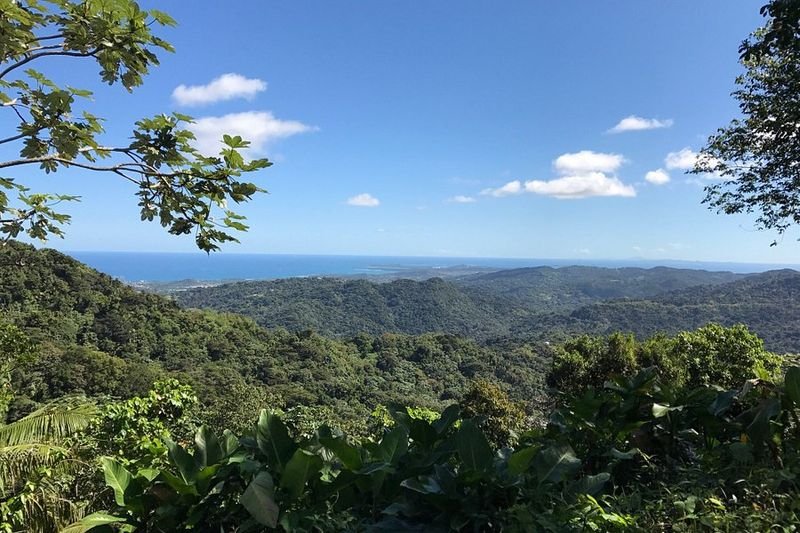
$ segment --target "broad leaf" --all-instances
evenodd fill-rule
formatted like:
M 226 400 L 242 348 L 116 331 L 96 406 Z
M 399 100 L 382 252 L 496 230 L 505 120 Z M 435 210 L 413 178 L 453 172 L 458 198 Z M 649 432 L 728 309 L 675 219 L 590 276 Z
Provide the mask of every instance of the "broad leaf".
M 101 462 L 104 472 L 106 484 L 113 489 L 116 503 L 121 507 L 125 507 L 125 495 L 127 490 L 130 485 L 132 478 L 131 473 L 122 465 L 114 459 L 109 457 L 102 457 Z
M 282 471 L 296 449 L 296 445 L 289 435 L 288 431 L 284 423 L 279 419 L 277 415 L 270 413 L 266 410 L 262 410 L 260 414 L 257 426 L 257 441 L 259 449 L 266 455 L 270 466 L 278 472 Z
M 197 431 L 195 437 L 195 461 L 199 466 L 204 467 L 216 464 L 220 462 L 223 456 L 223 451 L 217 438 L 210 429 L 203 425 Z
M 280 486 L 287 491 L 291 499 L 297 499 L 303 494 L 306 483 L 312 475 L 316 474 L 323 466 L 322 459 L 318 456 L 304 450 L 298 449 L 286 465 L 281 478 Z
M 472 420 L 467 420 L 462 423 L 457 435 L 458 440 L 457 444 L 459 456 L 467 469 L 475 471 L 483 471 L 487 470 L 491 467 L 493 460 L 493 453 L 486 437 L 483 433 Z
M 793 366 L 788 369 L 785 375 L 785 379 L 784 383 L 786 394 L 796 406 L 800 406 L 800 367 Z
M 547 482 L 557 483 L 569 477 L 579 470 L 581 466 L 581 461 L 576 457 L 572 448 L 568 445 L 559 445 L 545 448 L 538 454 L 534 460 L 534 468 L 540 483 Z
M 273 480 L 269 473 L 265 472 L 261 472 L 250 483 L 240 498 L 240 503 L 258 523 L 273 529 L 277 527 L 279 514 L 279 508 L 274 499 L 274 485 Z
M 194 459 L 183 447 L 170 440 L 166 440 L 170 459 L 172 464 L 176 466 L 181 477 L 185 483 L 190 484 L 195 480 L 198 470 Z
M 378 450 L 380 457 L 386 462 L 392 464 L 396 464 L 399 459 L 407 452 L 408 446 L 408 431 L 406 427 L 398 425 L 384 436 L 380 443 Z
M 79 521 L 68 526 L 60 531 L 63 533 L 86 533 L 94 528 L 111 524 L 118 524 L 126 521 L 125 519 L 101 512 L 97 512 L 84 517 L 84 518 Z

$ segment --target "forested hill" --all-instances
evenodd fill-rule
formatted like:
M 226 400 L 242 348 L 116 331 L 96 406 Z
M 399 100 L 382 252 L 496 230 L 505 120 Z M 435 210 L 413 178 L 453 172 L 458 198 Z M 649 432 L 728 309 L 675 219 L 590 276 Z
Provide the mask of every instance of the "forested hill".
M 648 268 L 605 268 L 585 266 L 571 266 L 557 268 L 543 266 L 530 268 L 512 269 L 465 277 L 456 281 L 460 286 L 477 292 L 499 296 L 506 300 L 540 311 L 555 311 L 575 308 L 602 300 L 628 298 L 635 299 L 652 297 L 665 292 L 692 287 L 730 282 L 746 277 L 742 274 L 662 267 Z
M 65 255 L 52 250 L 40 250 L 13 241 L 0 246 L 0 328 L 7 324 L 20 329 L 38 345 L 38 359 L 28 367 L 13 372 L 14 389 L 20 391 L 8 415 L 11 421 L 52 399 L 75 393 L 128 397 L 146 392 L 154 380 L 172 376 L 193 385 L 202 396 L 207 417 L 227 426 L 248 423 L 265 406 L 320 409 L 309 415 L 318 419 L 325 416 L 364 421 L 375 406 L 397 401 L 437 409 L 464 393 L 472 380 L 481 378 L 500 383 L 517 400 L 529 400 L 542 391 L 541 383 L 549 361 L 535 346 L 521 342 L 482 346 L 471 340 L 444 333 L 415 336 L 401 334 L 357 335 L 350 338 L 330 339 L 311 332 L 267 331 L 248 317 L 209 310 L 186 310 L 166 297 L 142 293 Z M 410 302 L 407 309 L 422 308 L 425 299 Z M 357 308 L 344 308 L 348 317 L 357 312 Z M 366 284 L 361 287 L 368 295 L 373 286 Z
M 642 337 L 658 332 L 674 333 L 698 327 L 710 322 L 728 325 L 743 323 L 765 340 L 766 346 L 774 351 L 800 353 L 800 272 L 786 269 L 752 275 L 734 282 L 710 286 L 701 286 L 667 293 L 648 299 L 603 302 L 583 307 L 571 313 L 568 319 L 562 323 L 567 330 L 580 331 L 590 327 L 593 333 L 606 333 L 619 330 L 633 332 Z M 536 325 L 521 326 L 519 331 L 525 331 Z
M 778 351 L 800 351 L 800 310 L 795 287 L 800 281 L 800 272 L 786 270 L 746 276 L 725 272 L 664 268 L 642 269 L 634 268 L 612 269 L 593 267 L 539 267 L 496 272 L 447 281 L 435 278 L 421 282 L 402 280 L 378 284 L 363 280 L 352 281 L 329 278 L 304 278 L 270 281 L 243 282 L 176 293 L 177 300 L 186 306 L 242 313 L 266 327 L 285 327 L 291 330 L 310 329 L 334 336 L 351 336 L 359 332 L 376 333 L 391 331 L 417 334 L 427 332 L 445 331 L 481 340 L 510 336 L 519 339 L 560 340 L 578 333 L 603 333 L 620 330 L 643 336 L 659 331 L 677 332 L 715 321 L 727 324 L 745 323 L 765 339 L 768 348 Z

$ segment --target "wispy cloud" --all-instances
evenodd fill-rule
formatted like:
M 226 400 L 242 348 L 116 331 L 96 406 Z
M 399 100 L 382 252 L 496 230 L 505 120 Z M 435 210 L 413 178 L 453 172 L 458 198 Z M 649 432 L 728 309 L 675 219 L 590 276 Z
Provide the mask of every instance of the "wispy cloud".
M 220 116 L 210 116 L 197 119 L 190 127 L 196 138 L 195 145 L 200 152 L 206 155 L 216 155 L 221 147 L 221 139 L 223 134 L 238 135 L 251 142 L 250 151 L 257 153 L 262 153 L 266 146 L 273 141 L 299 134 L 317 130 L 317 128 L 296 121 L 276 119 L 271 112 L 248 111 Z
M 652 118 L 645 118 L 634 115 L 631 115 L 619 121 L 619 123 L 612 128 L 608 130 L 608 133 L 620 133 L 634 131 L 640 131 L 667 128 L 672 126 L 674 122 L 672 119 L 661 120 Z
M 251 99 L 258 93 L 267 89 L 266 81 L 254 78 L 247 78 L 237 73 L 226 73 L 204 85 L 189 86 L 182 84 L 175 88 L 172 94 L 173 99 L 179 104 L 187 106 L 202 105 L 239 98 Z
M 687 147 L 676 152 L 671 152 L 667 154 L 664 161 L 667 169 L 672 170 L 678 169 L 679 170 L 688 170 L 693 169 L 698 158 L 698 154 L 689 148 Z
M 598 196 L 611 196 L 632 197 L 637 194 L 633 187 L 623 182 L 613 174 L 626 161 L 622 155 L 610 153 L 600 153 L 589 151 L 563 154 L 554 161 L 553 166 L 559 177 L 549 180 L 530 180 L 523 183 L 519 180 L 511 181 L 498 188 L 482 190 L 481 194 L 497 197 L 501 197 L 525 193 L 530 193 L 562 199 L 575 199 Z
M 379 199 L 375 197 L 368 193 L 362 193 L 349 198 L 348 198 L 346 203 L 351 206 L 360 207 L 378 207 L 380 203 Z
M 667 183 L 670 181 L 670 177 L 668 173 L 663 169 L 659 168 L 659 169 L 647 172 L 645 176 L 646 181 L 655 185 L 662 185 Z
M 458 203 L 460 204 L 475 203 L 476 199 L 474 197 L 462 195 L 457 195 L 447 199 L 446 201 L 450 203 Z
M 514 180 L 498 188 L 487 188 L 481 191 L 481 195 L 487 195 L 495 197 L 502 197 L 520 194 L 523 190 L 522 182 L 518 180 Z

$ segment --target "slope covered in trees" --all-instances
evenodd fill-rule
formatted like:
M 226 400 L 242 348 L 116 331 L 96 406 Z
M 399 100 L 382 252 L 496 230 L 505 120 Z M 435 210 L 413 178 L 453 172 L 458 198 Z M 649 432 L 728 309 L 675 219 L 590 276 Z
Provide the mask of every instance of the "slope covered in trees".
M 491 344 L 498 338 L 533 339 L 540 341 L 558 341 L 579 333 L 605 334 L 622 329 L 643 337 L 662 331 L 673 333 L 715 322 L 731 325 L 744 322 L 765 339 L 769 349 L 785 352 L 800 351 L 800 305 L 797 298 L 800 272 L 786 270 L 746 276 L 730 273 L 664 268 L 655 269 L 578 267 L 556 268 L 544 267 L 494 272 L 448 281 L 435 278 L 421 282 L 402 280 L 386 283 L 320 278 L 243 282 L 175 293 L 176 300 L 189 307 L 217 309 L 247 315 L 266 328 L 282 327 L 292 330 L 312 329 L 326 335 L 347 337 L 362 332 L 375 334 L 387 331 L 415 334 L 446 331 Z
M 11 407 L 12 420 L 51 399 L 75 392 L 126 397 L 144 393 L 153 381 L 167 375 L 177 376 L 197 386 L 207 403 L 218 409 L 247 409 L 249 404 L 236 399 L 245 396 L 287 408 L 320 405 L 339 417 L 361 419 L 377 405 L 401 400 L 428 407 L 438 407 L 464 393 L 471 379 L 486 378 L 503 383 L 515 399 L 530 399 L 539 394 L 547 359 L 538 346 L 518 343 L 486 347 L 467 339 L 444 333 L 413 336 L 403 334 L 357 335 L 344 339 L 332 340 L 310 331 L 265 330 L 252 320 L 235 314 L 182 309 L 175 302 L 160 296 L 141 293 L 58 252 L 12 242 L 0 249 L 0 309 L 3 321 L 17 326 L 40 346 L 40 356 L 35 363 L 14 375 L 21 392 Z

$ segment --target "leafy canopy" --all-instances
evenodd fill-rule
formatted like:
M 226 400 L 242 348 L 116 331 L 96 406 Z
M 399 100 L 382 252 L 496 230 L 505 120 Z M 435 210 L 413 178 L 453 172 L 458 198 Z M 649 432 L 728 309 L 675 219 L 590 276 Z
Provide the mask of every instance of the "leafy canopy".
M 0 132 L 0 146 L 17 151 L 20 157 L 0 162 L 0 173 L 14 169 L 14 176 L 0 174 L 0 235 L 7 239 L 23 234 L 43 240 L 52 235 L 63 236 L 62 225 L 69 222 L 70 216 L 55 209 L 60 202 L 78 200 L 77 196 L 34 192 L 25 184 L 28 176 L 22 172 L 35 164 L 47 174 L 69 166 L 91 172 L 113 174 L 134 184 L 142 221 L 158 221 L 169 233 L 177 235 L 194 233 L 197 246 L 206 252 L 218 249 L 221 243 L 237 240 L 229 231 L 245 231 L 244 217 L 228 209 L 228 202 L 246 202 L 263 189 L 243 179 L 244 175 L 272 165 L 267 159 L 246 160 L 242 152 L 250 143 L 238 136 L 223 136 L 223 148 L 216 157 L 199 153 L 193 146 L 194 134 L 187 128 L 193 118 L 177 113 L 146 118 L 136 122 L 129 144 L 109 145 L 102 142 L 103 120 L 80 105 L 91 101 L 92 92 L 68 85 L 58 85 L 33 66 L 46 56 L 96 61 L 101 79 L 110 85 L 121 84 L 128 92 L 140 85 L 151 67 L 159 65 L 157 51 L 173 52 L 172 46 L 153 33 L 153 28 L 175 25 L 173 18 L 158 10 L 142 10 L 134 0 L 75 1 L 71 0 L 0 0 L 0 109 L 6 125 L 17 123 L 15 128 Z
M 774 0 L 761 9 L 763 15 L 770 17 L 764 28 L 755 32 L 740 48 L 741 62 L 746 71 L 735 80 L 739 88 L 733 94 L 739 105 L 742 117 L 733 120 L 710 137 L 692 172 L 713 174 L 723 180 L 706 188 L 705 202 L 711 208 L 726 214 L 759 213 L 756 221 L 759 228 L 776 230 L 780 234 L 800 222 L 800 0 Z

